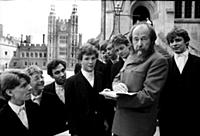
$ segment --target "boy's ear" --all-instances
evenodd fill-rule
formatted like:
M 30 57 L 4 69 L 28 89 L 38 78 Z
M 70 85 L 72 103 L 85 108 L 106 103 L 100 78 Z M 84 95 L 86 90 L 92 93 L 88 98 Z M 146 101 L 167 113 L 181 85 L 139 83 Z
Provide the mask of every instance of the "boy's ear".
M 184 44 L 189 45 L 189 41 L 188 41 Z
M 6 93 L 8 96 L 12 96 L 13 94 L 11 90 L 12 89 L 8 89 L 7 88 Z

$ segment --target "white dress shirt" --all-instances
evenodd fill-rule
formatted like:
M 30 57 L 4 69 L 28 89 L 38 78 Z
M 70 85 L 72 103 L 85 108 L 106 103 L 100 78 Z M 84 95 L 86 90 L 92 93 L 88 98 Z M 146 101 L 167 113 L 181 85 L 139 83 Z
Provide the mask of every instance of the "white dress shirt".
M 25 106 L 25 104 L 24 104 L 21 106 L 16 105 L 9 101 L 8 103 L 11 108 L 17 115 L 25 127 L 28 128 L 28 122 Z
M 84 77 L 85 77 L 92 87 L 94 86 L 94 72 L 95 71 L 91 72 L 84 71 L 82 68 L 81 71 Z
M 65 93 L 64 89 L 62 85 L 58 85 L 56 82 L 55 85 L 56 93 L 62 102 L 65 103 Z
M 188 59 L 188 56 L 189 52 L 187 49 L 186 51 L 180 54 L 174 53 L 174 55 L 175 61 L 180 73 L 182 73 L 184 67 Z
M 42 96 L 42 92 L 41 94 L 36 96 L 32 94 L 31 95 L 31 100 L 35 103 L 39 104 L 40 105 L 41 98 Z

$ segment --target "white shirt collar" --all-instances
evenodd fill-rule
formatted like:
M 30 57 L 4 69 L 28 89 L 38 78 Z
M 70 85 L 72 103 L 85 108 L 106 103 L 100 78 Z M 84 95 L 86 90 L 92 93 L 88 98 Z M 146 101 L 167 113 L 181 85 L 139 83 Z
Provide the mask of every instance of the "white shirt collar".
M 81 69 L 82 74 L 86 77 L 94 77 L 94 71 L 90 72 L 84 71 L 86 70 Z
M 38 99 L 36 98 L 41 98 L 42 94 L 41 92 L 40 94 L 36 96 L 32 94 L 31 95 L 31 100 Z
M 183 70 L 188 59 L 189 52 L 187 49 L 186 51 L 180 54 L 178 54 L 174 53 L 175 61 L 180 73 L 182 73 Z
M 56 90 L 60 88 L 63 88 L 63 86 L 58 84 L 55 82 L 55 88 Z
M 17 105 L 12 103 L 12 102 L 9 101 L 8 103 L 12 110 L 17 114 L 18 114 L 21 108 L 25 107 L 25 104 L 24 104 L 20 106 Z
M 91 86 L 95 85 L 94 84 L 94 69 L 92 72 L 88 72 L 82 69 L 81 70 L 81 71 L 84 77 L 87 79 Z
M 189 51 L 187 50 L 184 52 L 179 54 L 175 53 L 174 54 L 175 58 L 182 57 L 188 57 L 189 53 Z

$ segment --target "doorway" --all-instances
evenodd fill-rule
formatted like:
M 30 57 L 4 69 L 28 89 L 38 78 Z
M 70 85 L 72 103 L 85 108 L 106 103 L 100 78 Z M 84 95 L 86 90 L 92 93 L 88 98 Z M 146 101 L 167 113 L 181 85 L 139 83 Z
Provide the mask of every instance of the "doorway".
M 135 8 L 135 11 L 134 9 L 132 16 L 133 14 L 132 18 L 133 22 L 133 26 L 137 21 L 146 21 L 147 19 L 147 18 L 151 20 L 150 15 L 150 14 L 147 8 L 143 6 L 139 6 Z

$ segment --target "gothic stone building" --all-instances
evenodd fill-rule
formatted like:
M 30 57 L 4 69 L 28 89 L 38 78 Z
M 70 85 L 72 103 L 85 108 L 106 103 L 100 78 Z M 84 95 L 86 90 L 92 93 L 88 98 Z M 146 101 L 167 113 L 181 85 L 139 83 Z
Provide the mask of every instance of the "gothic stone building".
M 48 22 L 48 30 L 47 57 L 47 62 L 48 62 L 54 59 L 62 59 L 66 61 L 67 63 L 67 68 L 73 68 L 75 64 L 77 61 L 77 51 L 80 45 L 81 45 L 82 35 L 78 34 L 78 23 L 77 6 L 75 5 L 73 5 L 73 10 L 71 16 L 69 20 L 56 19 L 55 8 L 52 4 L 50 15 L 49 13 Z
M 17 45 L 17 49 L 14 54 L 9 65 L 9 68 L 24 68 L 31 65 L 37 65 L 43 69 L 46 69 L 47 63 L 52 60 L 55 59 L 62 59 L 67 62 L 67 67 L 68 69 L 72 69 L 77 61 L 76 56 L 77 58 L 77 51 L 82 42 L 82 35 L 78 34 L 78 22 L 77 9 L 76 5 L 73 5 L 73 10 L 71 16 L 69 20 L 56 19 L 55 11 L 55 7 L 53 5 L 51 8 L 50 14 L 48 18 L 48 35 L 47 44 L 45 44 L 44 40 L 45 36 L 43 33 L 43 43 L 41 44 L 33 44 L 32 45 L 30 36 L 26 36 L 26 38 L 25 43 L 21 38 L 21 43 Z
M 191 38 L 190 44 L 190 48 L 193 53 L 200 55 L 200 2 L 198 1 L 147 1 L 129 0 L 125 0 L 121 1 L 122 3 L 122 8 L 118 17 L 114 12 L 114 1 L 106 1 L 102 0 L 102 9 L 101 14 L 102 12 L 101 33 L 101 37 L 104 41 L 104 39 L 109 39 L 115 31 L 115 30 L 119 28 L 119 32 L 123 34 L 128 34 L 129 31 L 132 25 L 138 21 L 146 20 L 147 18 L 151 20 L 156 31 L 158 37 L 156 42 L 161 45 L 167 46 L 165 38 L 166 34 L 175 26 L 184 28 L 188 31 Z M 117 17 L 119 21 L 116 19 Z
M 17 68 L 22 69 L 20 68 L 25 68 L 31 65 L 38 65 L 40 68 L 45 69 L 46 69 L 47 57 L 47 46 L 44 44 L 34 44 L 26 43 L 22 43 L 17 45 L 17 49 L 11 60 L 11 61 L 9 65 L 10 68 Z
M 0 72 L 4 71 L 5 69 L 9 68 L 9 65 L 11 61 L 11 58 L 16 55 L 17 46 L 17 42 L 19 42 L 11 37 L 5 37 L 2 35 L 0 35 Z

